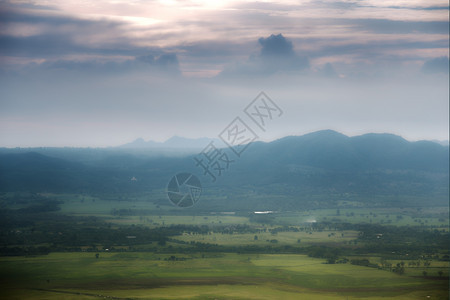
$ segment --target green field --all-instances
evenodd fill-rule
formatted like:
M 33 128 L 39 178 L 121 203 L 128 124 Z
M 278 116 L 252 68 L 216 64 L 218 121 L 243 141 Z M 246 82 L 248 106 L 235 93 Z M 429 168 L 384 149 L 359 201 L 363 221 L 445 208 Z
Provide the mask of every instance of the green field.
M 268 243 L 274 243 L 275 240 L 277 245 L 293 245 L 291 244 L 311 245 L 319 243 L 337 243 L 337 244 L 351 241 L 355 239 L 358 233 L 355 231 L 339 231 L 338 236 L 335 231 L 324 231 L 322 232 L 281 232 L 274 234 L 267 232 L 252 234 L 248 233 L 240 234 L 231 234 L 214 233 L 207 235 L 203 235 L 199 236 L 197 235 L 183 234 L 182 236 L 176 237 L 176 239 L 188 242 L 197 241 L 204 243 L 209 243 L 223 245 L 265 245 Z M 255 241 L 255 235 L 257 238 Z
M 247 222 L 249 218 L 236 215 L 236 212 L 196 212 L 192 210 L 183 211 L 172 206 L 167 203 L 163 205 L 156 205 L 150 201 L 152 195 L 141 195 L 130 199 L 112 200 L 82 195 L 52 195 L 50 196 L 65 202 L 61 206 L 61 212 L 68 214 L 86 216 L 98 216 L 107 218 L 108 222 L 124 224 L 143 224 L 147 226 L 153 226 L 176 224 L 193 224 L 197 225 L 208 224 L 242 224 Z M 276 223 L 282 225 L 300 225 L 306 222 L 317 221 L 361 223 L 367 223 L 393 225 L 415 225 L 434 226 L 447 228 L 449 219 L 448 215 L 449 211 L 448 207 L 397 208 L 393 207 L 364 207 L 358 206 L 352 207 L 348 202 L 343 202 L 341 208 L 331 209 L 320 209 L 300 211 L 289 211 L 274 212 Z M 118 210 L 124 209 L 136 212 L 144 211 L 145 218 L 135 215 L 111 217 L 111 213 L 113 209 Z
M 148 201 L 149 195 L 140 195 L 130 199 L 112 199 L 82 195 L 42 195 L 58 202 L 46 202 L 47 198 L 40 199 L 43 204 L 27 210 L 29 203 L 15 203 L 5 194 L 1 199 L 6 229 L 1 231 L 2 251 L 0 258 L 0 299 L 263 299 L 448 299 L 449 281 L 448 221 L 448 207 L 403 208 L 363 207 L 343 203 L 339 208 L 296 211 L 279 211 L 269 214 L 256 214 L 252 211 L 221 212 L 182 210 Z M 162 231 L 166 236 L 158 236 Z
M 149 253 L 101 253 L 98 259 L 93 253 L 52 253 L 46 256 L 28 257 L 1 258 L 2 299 L 96 299 L 109 296 L 114 299 L 364 299 L 428 299 L 447 299 L 448 280 L 397 275 L 386 271 L 365 267 L 343 264 L 328 265 L 321 259 L 310 258 L 304 255 L 263 255 L 209 254 L 173 255 Z

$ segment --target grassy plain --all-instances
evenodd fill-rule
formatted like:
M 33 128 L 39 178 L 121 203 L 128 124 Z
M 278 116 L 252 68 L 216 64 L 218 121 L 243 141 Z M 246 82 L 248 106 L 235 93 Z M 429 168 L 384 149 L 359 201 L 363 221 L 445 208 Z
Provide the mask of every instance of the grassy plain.
M 448 281 L 439 279 L 396 275 L 391 272 L 347 264 L 324 265 L 324 260 L 301 255 L 269 255 L 207 254 L 173 255 L 150 253 L 101 253 L 99 259 L 95 258 L 94 253 L 52 253 L 46 256 L 0 258 L 2 299 L 97 299 L 103 297 L 115 299 L 355 299 L 447 299 Z M 175 256 L 179 260 L 171 260 L 170 256 Z
M 181 236 L 177 236 L 176 239 L 188 242 L 194 241 L 222 245 L 266 245 L 274 242 L 278 245 L 299 245 L 303 246 L 316 244 L 319 243 L 341 243 L 348 242 L 355 239 L 358 234 L 356 231 L 345 230 L 347 231 L 298 232 L 281 232 L 274 234 L 267 232 L 253 234 L 249 233 L 237 234 L 232 234 L 214 233 L 207 235 L 193 235 L 185 233 Z
M 197 212 L 195 208 L 186 210 L 176 208 L 170 205 L 156 205 L 150 201 L 152 195 L 144 195 L 130 199 L 115 200 L 79 195 L 67 194 L 63 195 L 51 195 L 64 202 L 61 206 L 61 212 L 67 214 L 104 217 L 108 222 L 129 225 L 133 224 L 137 225 L 156 226 L 176 224 L 202 225 L 227 224 L 245 224 L 249 222 L 249 218 L 235 212 Z M 396 208 L 392 207 L 366 207 L 354 206 L 344 201 L 341 207 L 330 209 L 309 209 L 302 211 L 284 211 L 272 213 L 276 224 L 282 225 L 297 226 L 310 222 L 334 222 L 365 223 L 404 226 L 409 225 L 420 225 L 447 228 L 449 219 L 449 207 Z M 142 215 L 120 215 L 112 216 L 112 210 L 122 210 L 143 211 Z
M 197 212 L 193 210 L 177 210 L 173 207 L 151 203 L 144 196 L 133 199 L 112 200 L 80 195 L 48 195 L 64 201 L 58 214 L 87 217 L 93 216 L 115 228 L 129 228 L 134 225 L 152 228 L 173 225 L 190 225 L 207 226 L 212 230 L 204 234 L 185 233 L 172 237 L 163 247 L 155 243 L 136 245 L 131 248 L 125 245 L 115 247 L 116 251 L 125 250 L 129 252 L 113 252 L 102 249 L 102 245 L 98 245 L 99 258 L 95 257 L 96 252 L 52 252 L 48 255 L 0 257 L 0 299 L 219 299 L 381 299 L 449 299 L 448 262 L 431 257 L 426 258 L 430 265 L 424 267 L 422 257 L 420 265 L 408 265 L 408 254 L 403 254 L 402 259 L 382 259 L 377 253 L 362 255 L 348 256 L 347 259 L 367 259 L 374 264 L 390 263 L 393 267 L 403 261 L 405 265 L 404 273 L 400 275 L 390 271 L 347 263 L 327 264 L 325 259 L 296 254 L 243 254 L 214 252 L 176 253 L 169 248 L 184 247 L 196 242 L 229 246 L 275 246 L 279 249 L 284 246 L 305 247 L 316 246 L 355 247 L 359 232 L 355 230 L 337 230 L 331 225 L 320 231 L 307 229 L 315 223 L 332 223 L 377 224 L 403 226 L 421 226 L 427 230 L 448 231 L 448 208 L 376 208 L 353 206 L 348 203 L 342 203 L 342 208 L 275 212 L 264 221 L 253 218 L 253 212 Z M 243 232 L 223 233 L 219 231 L 237 225 L 250 226 L 255 232 Z M 271 229 L 287 226 L 302 230 L 271 233 Z M 136 250 L 145 250 L 149 244 L 153 252 L 132 252 Z M 81 249 L 87 249 L 89 245 L 82 245 Z

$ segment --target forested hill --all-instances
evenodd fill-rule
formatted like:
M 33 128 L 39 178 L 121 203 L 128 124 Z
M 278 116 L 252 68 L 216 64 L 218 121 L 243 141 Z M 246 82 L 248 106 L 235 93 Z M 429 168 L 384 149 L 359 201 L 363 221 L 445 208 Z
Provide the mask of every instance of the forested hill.
M 410 142 L 399 136 L 391 134 L 369 134 L 353 137 L 349 137 L 331 130 L 324 130 L 300 136 L 290 136 L 265 144 L 261 143 L 257 146 L 251 147 L 246 155 L 251 156 L 250 160 L 254 162 L 270 160 L 273 164 L 296 164 L 320 168 L 327 170 L 358 171 L 374 169 L 407 170 L 439 172 L 448 173 L 449 153 L 449 147 L 434 142 L 426 141 Z
M 213 191 L 220 190 L 223 196 L 243 200 L 248 192 L 253 198 L 271 196 L 275 199 L 289 198 L 289 204 L 307 198 L 328 199 L 349 198 L 362 200 L 375 198 L 397 199 L 415 198 L 412 202 L 447 203 L 449 187 L 449 147 L 427 141 L 411 142 L 391 134 L 369 134 L 353 137 L 348 137 L 334 131 L 326 130 L 300 136 L 290 136 L 269 143 L 257 142 L 250 145 L 240 158 L 229 156 L 234 160 L 214 183 L 200 168 L 195 166 L 193 155 L 181 157 L 157 156 L 148 155 L 144 152 L 121 148 L 99 149 L 54 148 L 0 149 L 0 192 L 22 191 L 67 193 L 112 194 L 141 193 L 156 190 L 164 191 L 170 177 L 179 172 L 192 172 L 198 176 L 203 186 Z

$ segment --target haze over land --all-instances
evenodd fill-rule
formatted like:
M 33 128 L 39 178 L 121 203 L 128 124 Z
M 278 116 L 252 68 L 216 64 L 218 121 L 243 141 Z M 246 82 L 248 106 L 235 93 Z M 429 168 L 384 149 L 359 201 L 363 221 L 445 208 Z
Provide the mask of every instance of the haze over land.
M 133 148 L 128 147 L 106 148 L 18 148 L 12 149 L 0 148 L 0 192 L 31 191 L 38 193 L 82 193 L 127 199 L 133 195 L 149 194 L 148 200 L 161 205 L 169 205 L 166 193 L 167 183 L 173 175 L 182 172 L 190 172 L 197 175 L 205 189 L 203 200 L 194 208 L 201 210 L 236 210 L 247 209 L 273 210 L 333 207 L 341 200 L 360 205 L 397 207 L 444 206 L 448 204 L 449 180 L 449 148 L 430 141 L 411 142 L 391 134 L 368 134 L 355 137 L 349 137 L 334 131 L 326 130 L 299 136 L 286 137 L 269 143 L 257 142 L 251 144 L 238 158 L 227 148 L 222 149 L 230 163 L 217 173 L 211 165 L 212 173 L 208 173 L 197 164 L 195 159 L 208 157 L 200 153 L 203 148 L 183 148 L 182 152 L 172 147 L 173 153 L 166 148 Z

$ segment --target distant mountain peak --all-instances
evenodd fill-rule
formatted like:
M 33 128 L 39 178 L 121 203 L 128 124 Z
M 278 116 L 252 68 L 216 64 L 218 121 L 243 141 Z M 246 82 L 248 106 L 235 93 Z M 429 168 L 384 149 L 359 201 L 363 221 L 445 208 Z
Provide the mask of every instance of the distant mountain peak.
M 131 143 L 136 144 L 144 144 L 146 143 L 144 139 L 142 138 L 138 138 Z
M 324 130 L 321 130 L 305 134 L 304 136 L 315 137 L 340 137 L 349 138 L 346 135 L 336 131 L 328 129 Z
M 209 142 L 214 141 L 218 141 L 217 139 L 207 138 L 206 137 L 193 139 L 182 137 L 175 135 L 168 139 L 164 142 L 146 141 L 141 138 L 139 138 L 130 143 L 119 146 L 121 148 L 156 148 L 163 149 L 161 148 L 180 149 L 201 149 L 207 146 Z
M 350 137 L 342 133 L 329 129 L 325 129 L 303 134 L 305 135 L 295 136 L 295 135 L 283 137 L 273 142 L 284 142 L 284 141 L 301 139 L 305 140 L 326 141 L 344 141 L 349 139 L 354 140 L 363 140 L 370 141 L 370 143 L 379 143 L 376 141 L 382 141 L 385 143 L 397 143 L 402 144 L 409 143 L 409 141 L 398 135 L 390 133 L 368 133 Z M 209 138 L 205 137 L 199 138 L 188 138 L 176 135 L 175 135 L 163 142 L 146 141 L 142 138 L 138 138 L 131 142 L 117 147 L 120 148 L 140 148 L 173 149 L 197 149 L 201 150 L 213 141 L 216 147 L 225 147 L 222 141 L 216 138 Z M 431 142 L 445 146 L 449 145 L 449 141 L 443 141 L 431 140 Z
M 172 143 L 177 142 L 181 142 L 197 140 L 199 139 L 191 139 L 175 135 L 165 141 L 164 144 Z

